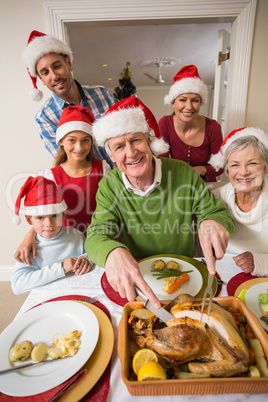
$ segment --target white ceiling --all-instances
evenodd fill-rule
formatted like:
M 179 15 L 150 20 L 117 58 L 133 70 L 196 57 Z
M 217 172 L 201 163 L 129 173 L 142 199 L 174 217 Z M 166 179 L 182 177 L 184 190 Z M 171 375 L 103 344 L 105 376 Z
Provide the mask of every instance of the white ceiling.
M 201 78 L 209 85 L 213 87 L 215 70 L 215 63 L 211 62 L 217 59 L 217 37 L 219 29 L 225 29 L 231 33 L 231 23 L 227 22 L 189 24 L 166 24 L 144 21 L 119 21 L 115 22 L 101 22 L 97 23 L 87 22 L 66 24 L 70 43 L 74 56 L 74 76 L 82 84 L 99 84 L 111 89 L 118 86 L 118 80 L 126 62 L 130 62 L 133 75 L 132 80 L 136 88 L 142 88 L 170 86 L 177 71 L 185 65 L 194 64 L 198 67 Z M 165 81 L 164 85 L 160 84 L 149 78 L 145 73 L 157 78 L 158 69 L 140 64 L 146 60 L 156 60 L 160 58 L 170 58 L 180 61 L 162 69 L 162 76 Z M 102 67 L 102 64 L 107 64 L 107 67 Z M 112 81 L 107 80 L 112 77 Z

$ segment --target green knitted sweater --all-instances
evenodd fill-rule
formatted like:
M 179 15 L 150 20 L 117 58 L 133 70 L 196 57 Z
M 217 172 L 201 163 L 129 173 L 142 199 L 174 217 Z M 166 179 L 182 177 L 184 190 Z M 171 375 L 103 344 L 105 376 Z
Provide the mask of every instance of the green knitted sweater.
M 191 167 L 182 161 L 166 158 L 162 158 L 162 177 L 161 184 L 153 190 L 153 192 L 146 196 L 137 195 L 127 190 L 122 180 L 122 174 L 117 167 L 106 174 L 100 182 L 96 198 L 97 206 L 92 218 L 92 222 L 88 228 L 85 249 L 89 258 L 98 265 L 104 267 L 107 256 L 114 248 L 121 247 L 128 249 L 134 258 L 142 258 L 158 254 L 176 254 L 193 257 L 195 251 L 193 225 L 193 216 L 197 219 L 198 223 L 206 219 L 212 219 L 224 226 L 232 235 L 235 230 L 235 223 L 223 203 L 208 190 L 206 184 Z

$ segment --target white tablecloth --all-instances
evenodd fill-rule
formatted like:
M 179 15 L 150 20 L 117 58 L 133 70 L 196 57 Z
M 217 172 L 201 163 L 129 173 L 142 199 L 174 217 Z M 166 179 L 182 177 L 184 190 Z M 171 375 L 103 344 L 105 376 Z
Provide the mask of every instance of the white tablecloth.
M 96 266 L 91 272 L 82 276 L 69 276 L 42 287 L 35 289 L 31 292 L 16 316 L 16 318 L 32 307 L 40 303 L 53 298 L 66 295 L 82 295 L 92 297 L 96 295 L 100 295 L 99 301 L 108 308 L 110 312 L 115 335 L 115 343 L 112 358 L 112 365 L 110 383 L 110 390 L 108 395 L 107 402 L 132 402 L 137 401 L 137 397 L 131 396 L 128 391 L 121 377 L 121 364 L 117 354 L 117 343 L 118 325 L 122 315 L 123 308 L 110 301 L 104 293 L 101 287 L 100 279 L 104 272 L 103 268 Z M 267 401 L 267 394 L 227 394 L 223 395 L 193 395 L 157 396 L 157 402 L 192 402 L 196 401 L 201 402 L 230 402 L 228 401 L 236 402 L 245 401 L 258 402 Z M 234 263 L 231 257 L 226 255 L 223 260 L 217 262 L 217 271 L 223 281 L 227 283 L 231 277 L 242 272 Z M 155 402 L 155 397 L 148 396 L 141 399 L 147 402 Z M 227 296 L 226 285 L 223 285 L 219 296 Z

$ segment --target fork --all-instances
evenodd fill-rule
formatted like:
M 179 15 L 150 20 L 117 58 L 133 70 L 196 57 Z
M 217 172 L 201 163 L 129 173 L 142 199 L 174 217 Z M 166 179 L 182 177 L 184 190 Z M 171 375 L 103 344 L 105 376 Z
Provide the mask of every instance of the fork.
M 96 296 L 89 298 L 79 299 L 79 301 L 87 302 L 88 303 L 93 304 L 97 301 L 99 300 L 100 296 Z
M 208 294 L 209 296 L 208 314 L 209 315 L 210 315 L 212 300 L 213 294 L 212 285 L 214 277 L 214 275 L 208 274 L 208 279 L 207 286 L 204 291 L 202 303 L 201 314 L 200 322 L 202 322 L 202 318 L 204 310 L 206 298 Z

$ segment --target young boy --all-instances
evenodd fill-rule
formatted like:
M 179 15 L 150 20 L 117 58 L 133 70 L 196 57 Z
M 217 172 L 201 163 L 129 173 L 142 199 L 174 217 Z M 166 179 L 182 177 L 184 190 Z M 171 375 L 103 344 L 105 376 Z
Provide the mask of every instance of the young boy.
M 14 293 L 19 294 L 27 292 L 36 287 L 44 285 L 63 277 L 69 272 L 81 275 L 88 273 L 91 267 L 91 263 L 86 256 L 84 249 L 84 235 L 76 229 L 62 226 L 64 211 L 68 208 L 55 182 L 47 179 L 41 176 L 34 177 L 29 177 L 22 187 L 19 195 L 16 201 L 15 208 L 16 216 L 12 223 L 19 224 L 20 222 L 19 213 L 21 200 L 24 197 L 25 216 L 28 223 L 33 226 L 36 232 L 36 258 L 30 255 L 31 265 L 17 262 L 15 270 L 12 275 L 11 286 Z

